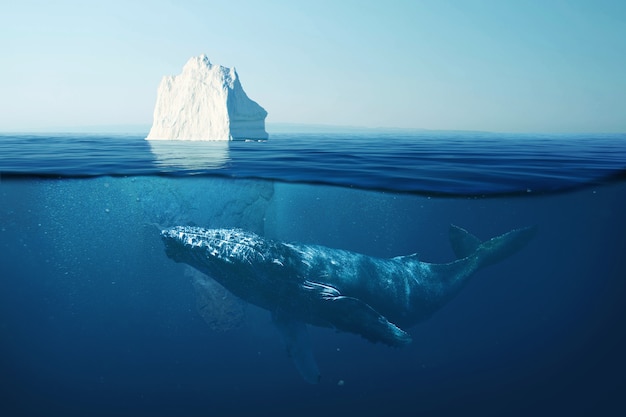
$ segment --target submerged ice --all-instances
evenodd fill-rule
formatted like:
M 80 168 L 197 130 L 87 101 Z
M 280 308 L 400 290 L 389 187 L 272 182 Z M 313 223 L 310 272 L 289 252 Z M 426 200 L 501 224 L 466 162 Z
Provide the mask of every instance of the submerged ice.
M 265 120 L 267 113 L 261 106 L 247 96 L 242 87 L 235 69 L 212 64 L 206 55 L 190 58 L 185 65 L 181 74 L 174 76 L 165 76 L 159 85 L 152 127 L 146 139 L 151 140 L 242 140 L 249 139 L 260 140 L 269 138 L 265 128 Z

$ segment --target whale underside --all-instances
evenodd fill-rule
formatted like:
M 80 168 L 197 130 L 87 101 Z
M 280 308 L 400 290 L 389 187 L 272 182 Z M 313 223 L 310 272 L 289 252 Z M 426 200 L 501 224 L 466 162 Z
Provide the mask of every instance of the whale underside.
M 416 255 L 401 256 L 387 259 L 371 257 L 358 253 L 316 245 L 306 245 L 273 241 L 240 229 L 209 229 L 187 226 L 178 226 L 160 231 L 167 255 L 176 262 L 186 263 L 216 280 L 236 296 L 271 312 L 274 322 L 282 335 L 289 354 L 301 375 L 309 382 L 316 383 L 321 377 L 310 346 L 307 324 L 335 329 L 358 334 L 373 342 L 379 342 L 392 346 L 402 346 L 410 343 L 411 337 L 404 329 L 428 317 L 455 296 L 477 270 L 500 261 L 524 247 L 536 232 L 534 228 L 516 229 L 483 242 L 462 228 L 452 225 L 449 230 L 450 240 L 457 259 L 449 263 L 437 264 L 420 261 Z

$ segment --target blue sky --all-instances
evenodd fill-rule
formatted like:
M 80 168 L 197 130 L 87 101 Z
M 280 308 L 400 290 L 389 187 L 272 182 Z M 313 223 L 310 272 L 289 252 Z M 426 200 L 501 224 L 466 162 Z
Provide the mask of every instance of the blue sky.
M 304 1 L 110 0 L 99 2 L 62 0 L 55 1 L 3 0 L 0 15 L 0 131 L 95 125 L 150 124 L 158 85 L 163 75 L 178 74 L 189 57 L 206 53 L 213 63 L 236 67 L 247 94 L 269 111 L 268 122 L 304 123 L 380 127 L 542 132 L 626 132 L 626 1 L 526 0 L 407 1 L 327 0 Z

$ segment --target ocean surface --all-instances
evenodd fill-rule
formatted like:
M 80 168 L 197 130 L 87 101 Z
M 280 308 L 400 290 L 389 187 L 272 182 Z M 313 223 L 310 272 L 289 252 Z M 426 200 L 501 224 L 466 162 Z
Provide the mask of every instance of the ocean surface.
M 424 131 L 415 133 L 325 134 L 273 134 L 266 142 L 148 142 L 138 135 L 0 134 L 0 416 L 267 416 L 624 415 L 626 382 L 626 135 L 551 135 Z M 417 253 L 421 262 L 446 263 L 456 259 L 447 234 L 451 223 L 462 227 L 483 240 L 526 226 L 536 226 L 536 236 L 515 254 L 477 272 L 455 297 L 429 318 L 405 330 L 412 335 L 412 344 L 398 349 L 372 343 L 357 335 L 309 325 L 309 333 L 322 380 L 310 385 L 298 374 L 269 312 L 239 300 L 213 280 L 167 256 L 159 230 L 178 225 L 244 229 L 273 240 L 326 246 L 383 258 Z

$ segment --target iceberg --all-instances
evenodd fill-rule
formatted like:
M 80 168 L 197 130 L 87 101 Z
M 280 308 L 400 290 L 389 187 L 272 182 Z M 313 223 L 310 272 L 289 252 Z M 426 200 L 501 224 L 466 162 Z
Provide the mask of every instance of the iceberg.
M 189 140 L 202 141 L 217 140 L 221 141 L 236 140 L 264 140 L 268 138 L 265 126 L 266 110 L 247 96 L 242 87 L 235 69 L 212 64 L 206 55 L 200 55 L 189 60 L 184 66 L 181 74 L 174 76 L 165 76 L 159 86 L 154 112 L 154 121 L 146 140 Z

